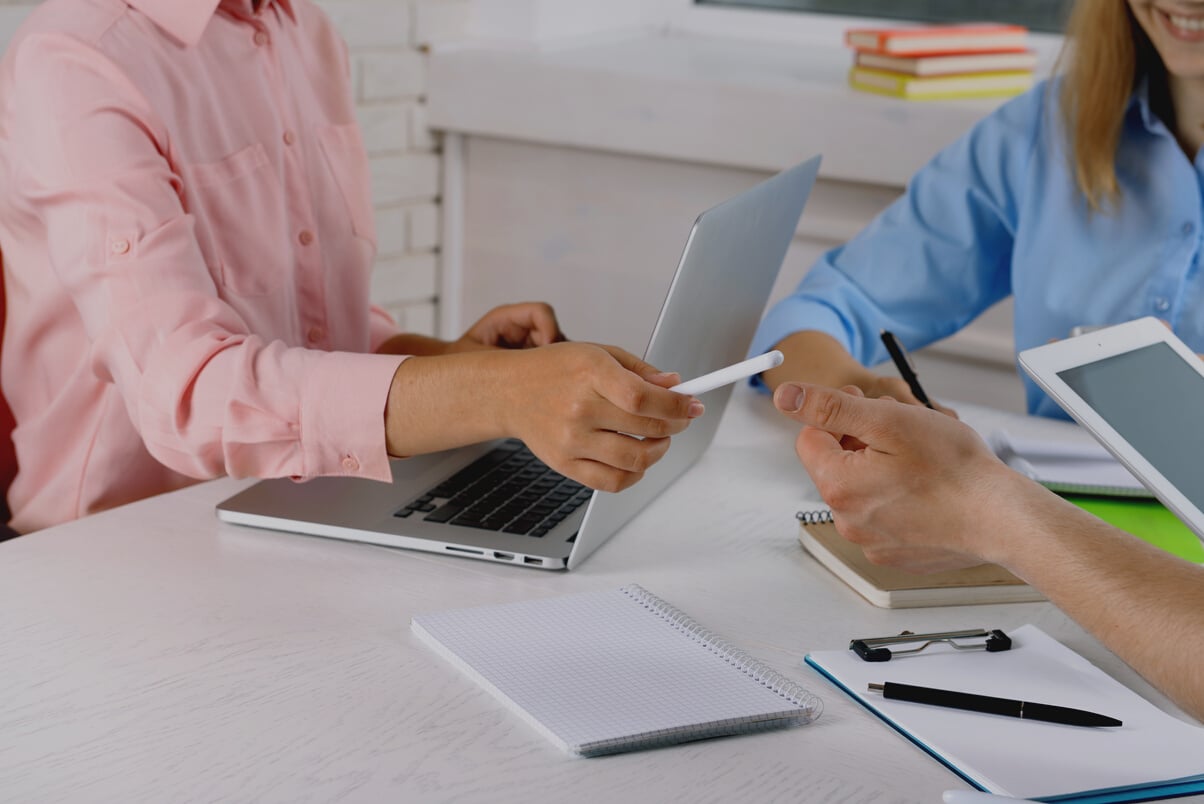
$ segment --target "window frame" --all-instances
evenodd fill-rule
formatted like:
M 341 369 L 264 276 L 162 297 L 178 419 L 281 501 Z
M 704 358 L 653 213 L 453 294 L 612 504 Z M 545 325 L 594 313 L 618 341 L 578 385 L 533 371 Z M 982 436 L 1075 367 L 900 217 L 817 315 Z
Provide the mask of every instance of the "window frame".
M 720 6 L 729 10 L 746 11 L 768 11 L 785 15 L 807 15 L 815 17 L 834 17 L 844 21 L 844 28 L 850 25 L 895 25 L 906 24 L 906 17 L 898 16 L 886 18 L 877 18 L 867 14 L 841 14 L 828 11 L 800 8 L 759 8 L 752 6 L 734 6 Z M 1033 34 L 1057 35 L 1062 32 L 1034 31 Z M 722 4 L 730 0 L 706 0 L 707 3 Z M 691 0 L 691 4 L 697 4 L 700 0 Z M 926 24 L 940 24 L 930 22 Z
M 900 20 L 759 8 L 700 6 L 692 0 L 661 0 L 668 11 L 668 32 L 722 38 L 746 39 L 828 47 L 842 47 L 844 30 L 854 27 L 897 27 L 904 23 Z M 1038 52 L 1040 64 L 1053 64 L 1065 39 L 1059 34 L 1033 32 L 1029 34 L 1031 47 Z

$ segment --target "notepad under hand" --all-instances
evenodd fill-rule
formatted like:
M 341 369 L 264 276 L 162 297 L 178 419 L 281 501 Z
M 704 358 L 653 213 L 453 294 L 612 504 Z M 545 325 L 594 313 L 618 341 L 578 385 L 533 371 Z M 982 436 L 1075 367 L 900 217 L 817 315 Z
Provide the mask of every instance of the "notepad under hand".
M 990 434 L 988 441 L 997 456 L 1012 468 L 1056 492 L 1152 498 L 1153 494 L 1119 461 L 1100 444 L 1079 428 L 1069 428 L 1061 438 L 1051 438 L 1047 432 L 1030 435 L 998 430 Z
M 615 590 L 416 615 L 411 630 L 571 754 L 592 756 L 806 723 L 819 716 L 823 704 L 814 695 L 698 625 L 687 616 L 635 584 Z
M 879 663 L 864 662 L 848 649 L 813 652 L 805 660 L 891 726 L 970 783 L 989 792 L 1034 799 L 1096 803 L 1134 801 L 1204 792 L 1204 730 L 1163 712 L 1036 627 L 1029 625 L 1009 632 L 1014 646 L 1005 652 L 960 652 L 937 645 L 923 653 Z M 867 691 L 867 683 L 889 681 L 1085 709 L 1122 720 L 1118 728 L 1083 728 L 885 699 Z
M 827 509 L 798 512 L 800 544 L 819 562 L 873 605 L 888 608 L 899 608 L 1040 601 L 1045 599 L 1043 595 L 1000 566 L 986 564 L 956 570 L 918 574 L 887 566 L 872 564 L 859 546 L 843 538 L 836 529 L 831 511 Z

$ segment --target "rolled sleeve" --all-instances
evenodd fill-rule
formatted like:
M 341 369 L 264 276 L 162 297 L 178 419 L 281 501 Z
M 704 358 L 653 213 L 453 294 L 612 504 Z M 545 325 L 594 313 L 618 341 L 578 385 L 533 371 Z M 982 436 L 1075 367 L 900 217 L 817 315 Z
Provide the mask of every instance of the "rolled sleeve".
M 389 478 L 383 417 L 390 381 L 402 358 L 307 349 L 258 334 L 218 292 L 196 238 L 194 218 L 184 209 L 178 189 L 183 181 L 164 155 L 170 151 L 166 129 L 121 70 L 89 45 L 62 35 L 25 38 L 16 62 L 24 78 L 17 86 L 17 105 L 27 112 L 14 125 L 21 152 L 30 155 L 22 179 L 31 211 L 46 223 L 50 269 L 71 300 L 88 338 L 87 371 L 116 388 L 147 451 L 162 464 L 188 477 L 353 475 L 385 480 Z M 373 318 L 372 332 L 384 332 L 388 316 Z
M 332 353 L 319 356 L 308 372 L 302 389 L 300 439 L 304 461 L 303 477 L 334 475 L 356 476 L 387 482 L 392 478 L 383 436 L 385 409 L 391 382 L 397 368 L 407 358 L 387 355 Z
M 753 351 L 769 348 L 796 331 L 817 330 L 833 336 L 862 364 L 874 365 L 888 358 L 878 336 L 882 329 L 892 330 L 909 349 L 919 349 L 958 330 L 1012 291 L 1010 271 L 1018 213 L 1018 199 L 1025 186 L 1047 93 L 1044 83 L 978 123 L 970 132 L 943 150 L 911 180 L 905 193 L 848 243 L 824 254 L 798 285 L 794 293 L 771 308 L 754 338 Z

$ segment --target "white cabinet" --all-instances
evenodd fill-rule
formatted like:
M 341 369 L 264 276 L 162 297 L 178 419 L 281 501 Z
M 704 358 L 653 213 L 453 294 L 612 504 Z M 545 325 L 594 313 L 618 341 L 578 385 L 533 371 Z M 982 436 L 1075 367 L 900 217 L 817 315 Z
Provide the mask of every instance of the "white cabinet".
M 445 321 L 465 325 L 497 303 L 537 299 L 553 303 L 570 338 L 612 343 L 642 353 L 693 221 L 700 212 L 780 170 L 821 151 L 825 163 L 774 292 L 774 300 L 788 293 L 823 251 L 849 239 L 897 196 L 911 173 L 993 107 L 994 103 L 906 103 L 853 93 L 842 84 L 831 53 L 675 38 L 646 38 L 530 52 L 465 49 L 433 54 L 430 66 L 430 119 L 434 126 L 456 135 L 445 157 L 447 234 L 443 307 Z M 1000 306 L 961 333 L 914 356 L 930 394 L 1022 412 L 1022 387 L 1014 369 L 1010 307 Z

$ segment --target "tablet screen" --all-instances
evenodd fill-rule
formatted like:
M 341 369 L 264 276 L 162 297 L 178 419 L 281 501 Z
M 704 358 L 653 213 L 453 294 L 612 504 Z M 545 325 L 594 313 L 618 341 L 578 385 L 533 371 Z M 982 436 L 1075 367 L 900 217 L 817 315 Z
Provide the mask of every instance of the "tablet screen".
M 1166 343 L 1156 343 L 1126 353 L 1058 372 L 1058 376 L 1085 401 L 1146 460 L 1199 509 L 1204 510 L 1204 378 Z

